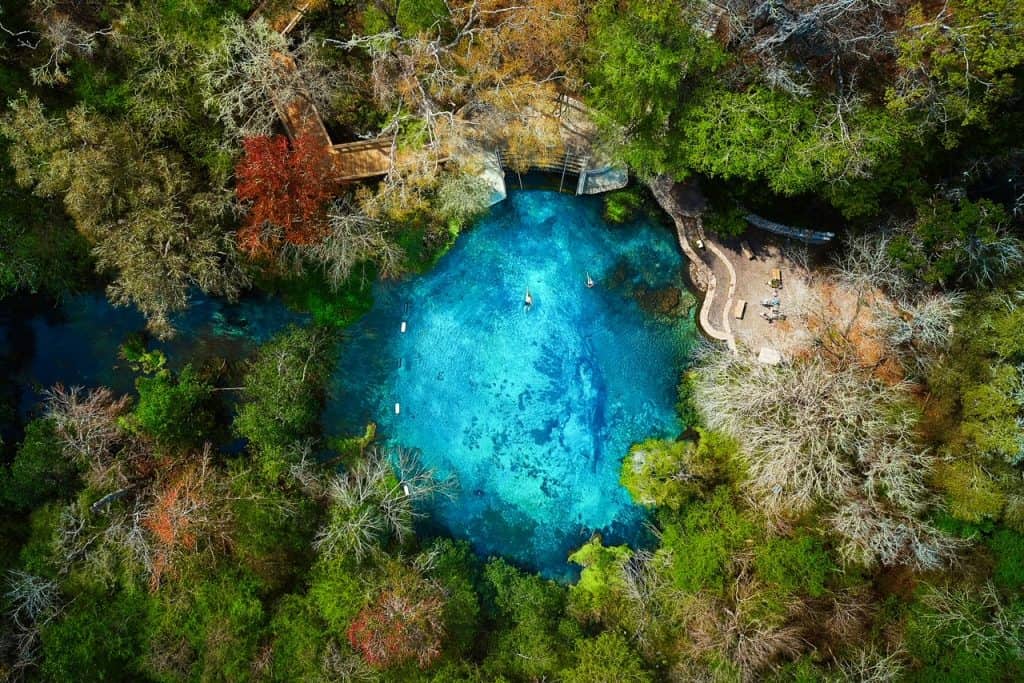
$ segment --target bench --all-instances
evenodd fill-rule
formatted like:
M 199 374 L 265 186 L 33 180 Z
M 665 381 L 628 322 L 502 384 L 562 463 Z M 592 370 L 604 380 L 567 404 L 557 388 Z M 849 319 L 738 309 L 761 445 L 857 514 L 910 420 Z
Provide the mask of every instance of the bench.
M 737 319 L 743 319 L 747 303 L 744 299 L 739 299 L 735 302 L 734 311 L 734 317 Z

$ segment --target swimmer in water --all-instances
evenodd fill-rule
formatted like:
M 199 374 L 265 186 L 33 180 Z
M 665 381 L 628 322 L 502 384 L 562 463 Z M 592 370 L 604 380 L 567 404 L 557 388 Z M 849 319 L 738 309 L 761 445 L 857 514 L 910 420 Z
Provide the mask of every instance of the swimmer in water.
M 524 301 L 524 307 L 527 311 L 532 307 L 533 303 L 533 299 L 530 293 L 529 289 L 527 289 L 525 294 Z
M 595 285 L 595 283 L 589 274 L 589 272 L 587 272 L 586 277 L 586 286 L 589 288 L 593 288 Z

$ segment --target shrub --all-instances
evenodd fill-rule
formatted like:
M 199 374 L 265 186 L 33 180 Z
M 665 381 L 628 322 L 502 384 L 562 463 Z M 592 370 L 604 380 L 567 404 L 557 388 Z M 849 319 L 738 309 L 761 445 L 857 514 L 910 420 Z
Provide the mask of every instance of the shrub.
M 421 668 L 426 668 L 440 657 L 442 643 L 445 636 L 443 590 L 434 582 L 427 581 L 415 574 L 410 573 L 404 576 L 395 577 L 372 602 L 361 610 L 347 630 L 348 642 L 361 653 L 368 664 L 377 668 L 390 668 L 414 661 Z
M 315 436 L 324 395 L 324 386 L 333 365 L 332 353 L 334 337 L 325 330 L 317 328 L 305 329 L 291 328 L 264 345 L 258 352 L 245 378 L 243 398 L 232 426 L 238 435 L 248 440 L 258 460 L 261 474 L 269 479 L 279 478 L 291 462 L 289 449 L 295 442 Z
M 623 566 L 634 554 L 627 545 L 607 547 L 602 545 L 601 539 L 598 535 L 569 556 L 569 561 L 581 565 L 583 569 L 579 580 L 570 590 L 570 602 L 574 613 L 586 619 L 590 618 L 603 620 L 610 616 L 614 616 L 619 610 L 626 586 L 623 576 Z
M 938 485 L 947 492 L 949 499 L 949 511 L 958 519 L 974 523 L 987 519 L 998 520 L 1006 502 L 1006 497 L 993 480 L 977 464 L 964 461 L 958 461 L 951 463 L 942 463 L 937 466 L 935 472 Z
M 731 207 L 709 212 L 705 215 L 704 224 L 707 229 L 722 237 L 737 237 L 746 232 L 748 226 L 745 216 L 745 212 L 738 207 Z
M 825 593 L 825 585 L 830 575 L 836 568 L 820 540 L 807 533 L 802 533 L 792 538 L 773 538 L 763 545 L 759 546 L 755 552 L 755 567 L 760 577 L 776 584 L 788 591 L 797 591 L 813 597 L 822 597 Z
M 140 397 L 133 415 L 133 422 L 137 427 L 163 445 L 178 447 L 198 446 L 213 427 L 214 420 L 207 404 L 212 394 L 212 386 L 201 378 L 191 365 L 186 365 L 176 378 L 168 371 L 162 371 L 151 377 L 141 377 L 135 383 Z
M 756 527 L 735 507 L 728 487 L 718 487 L 707 501 L 692 503 L 683 510 L 681 521 L 666 523 L 663 531 L 662 546 L 671 552 L 673 560 L 672 569 L 674 583 L 682 590 L 693 592 L 706 588 L 719 591 L 725 589 L 726 567 L 733 553 L 742 543 L 756 535 Z
M 685 454 L 694 448 L 694 443 L 687 441 L 648 440 L 632 447 L 622 464 L 620 481 L 636 502 L 642 505 L 653 506 L 663 506 L 673 510 L 679 510 L 689 497 L 696 492 L 696 486 L 689 480 L 684 461 Z
M 993 570 L 993 579 L 999 587 L 1009 592 L 1018 591 L 1024 586 L 1024 535 L 1013 530 L 1005 528 L 999 528 L 987 542 L 995 558 L 995 566 Z

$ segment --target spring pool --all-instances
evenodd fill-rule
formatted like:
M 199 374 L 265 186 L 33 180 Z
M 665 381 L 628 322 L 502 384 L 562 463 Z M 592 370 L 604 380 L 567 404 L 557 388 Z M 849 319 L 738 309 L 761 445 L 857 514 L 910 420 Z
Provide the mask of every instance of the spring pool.
M 602 201 L 539 191 L 514 192 L 458 242 L 429 273 L 400 283 L 377 285 L 373 311 L 347 331 L 324 419 L 328 433 L 357 434 L 373 420 L 388 443 L 418 449 L 423 463 L 441 476 L 451 476 L 458 486 L 451 498 L 440 497 L 429 504 L 427 529 L 468 539 L 481 555 L 501 555 L 553 578 L 570 578 L 576 573 L 565 558 L 597 531 L 607 543 L 640 542 L 644 516 L 619 483 L 619 466 L 631 443 L 651 437 L 673 437 L 685 428 L 675 412 L 678 378 L 697 333 L 682 281 L 684 262 L 671 232 L 647 218 L 612 227 L 601 216 Z M 522 304 L 528 288 L 535 302 L 529 310 Z M 588 272 L 596 286 L 585 286 Z

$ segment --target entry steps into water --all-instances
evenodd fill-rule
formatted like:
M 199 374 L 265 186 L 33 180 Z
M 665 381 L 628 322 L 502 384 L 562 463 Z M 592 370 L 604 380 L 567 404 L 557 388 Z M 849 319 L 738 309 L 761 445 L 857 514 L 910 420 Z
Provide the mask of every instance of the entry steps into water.
M 526 158 L 506 150 L 498 150 L 497 157 L 500 165 L 506 174 L 510 171 L 516 174 L 522 187 L 521 173 L 516 169 L 525 169 L 544 172 L 559 177 L 559 192 L 566 191 L 572 187 L 572 182 L 575 177 L 575 195 L 588 195 L 599 194 L 628 186 L 629 178 L 627 169 L 604 164 L 597 164 L 590 156 L 571 150 L 531 156 Z

